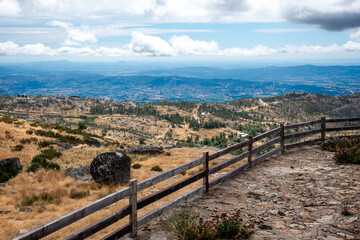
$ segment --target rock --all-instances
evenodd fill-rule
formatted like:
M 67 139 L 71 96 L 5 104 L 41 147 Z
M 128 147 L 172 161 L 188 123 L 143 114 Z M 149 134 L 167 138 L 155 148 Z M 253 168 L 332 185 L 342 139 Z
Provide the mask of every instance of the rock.
M 99 155 L 95 157 L 90 166 L 90 172 L 95 182 L 100 183 L 109 184 L 116 183 L 114 184 L 124 183 L 128 182 L 130 176 L 130 172 L 131 160 L 125 153 L 117 152 L 110 152 L 104 153 Z
M 87 144 L 88 146 L 101 147 L 103 144 L 98 141 L 94 139 L 94 140 L 87 142 Z
M 2 215 L 7 214 L 11 212 L 10 210 L 2 210 L 1 212 L 0 210 L 0 215 Z
M 26 229 L 20 229 L 19 231 L 18 229 L 18 234 L 21 235 L 26 233 L 29 231 Z
M 21 169 L 19 158 L 15 157 L 16 158 L 11 158 L 5 159 L 0 161 L 0 169 L 1 171 L 6 173 L 11 177 L 15 176 Z M 1 182 L 6 182 L 9 178 L 7 177 L 5 178 L 1 178 Z
M 154 146 L 142 145 L 138 145 L 140 146 L 132 147 L 126 147 L 125 149 L 119 150 L 126 153 L 146 154 L 159 154 L 164 153 L 163 149 L 160 147 Z
M 86 166 L 84 167 L 80 167 L 75 169 L 71 167 L 72 168 L 69 168 L 65 169 L 65 175 L 70 176 L 75 179 L 77 180 L 85 176 L 90 174 L 90 166 Z

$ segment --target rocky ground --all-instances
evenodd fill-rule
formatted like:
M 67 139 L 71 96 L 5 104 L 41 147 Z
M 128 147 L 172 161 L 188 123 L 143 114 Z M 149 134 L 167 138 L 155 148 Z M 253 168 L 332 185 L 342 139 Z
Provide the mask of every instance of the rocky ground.
M 254 223 L 254 233 L 249 239 L 360 239 L 360 165 L 337 165 L 332 159 L 333 153 L 323 151 L 317 146 L 291 150 L 282 155 L 275 156 L 257 165 L 251 169 L 231 180 L 213 187 L 208 194 L 204 194 L 181 206 L 197 211 L 206 218 L 211 216 L 214 212 L 221 213 L 240 209 L 245 219 L 249 222 Z M 160 225 L 160 219 L 157 219 L 139 230 L 138 239 L 172 239 L 169 234 L 162 231 Z M 341 213 L 346 207 L 353 215 L 345 216 Z

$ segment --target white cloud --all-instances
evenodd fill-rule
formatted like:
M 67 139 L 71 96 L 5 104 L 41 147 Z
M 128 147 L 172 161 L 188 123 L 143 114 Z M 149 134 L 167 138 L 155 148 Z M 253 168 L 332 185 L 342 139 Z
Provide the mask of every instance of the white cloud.
M 78 28 L 74 27 L 71 23 L 64 22 L 55 20 L 56 21 L 49 22 L 48 25 L 57 27 L 61 27 L 67 31 L 68 35 L 64 43 L 64 45 L 78 45 L 86 43 L 96 43 L 97 41 L 95 34 L 88 30 L 88 27 L 84 26 L 82 26 Z
M 224 49 L 222 52 L 223 55 L 232 56 L 261 56 L 270 55 L 278 52 L 276 51 L 278 50 L 261 45 L 259 45 L 253 48 L 232 48 Z
M 311 56 L 320 56 L 325 57 L 331 54 L 343 54 L 360 53 L 360 42 L 356 41 L 348 41 L 342 45 L 334 44 L 326 46 L 310 45 L 295 46 L 287 45 L 283 47 L 273 48 L 263 45 L 259 45 L 252 48 L 241 48 L 237 47 L 233 48 L 220 49 L 217 42 L 213 41 L 205 41 L 195 40 L 186 35 L 174 36 L 167 42 L 159 37 L 152 36 L 137 32 L 133 32 L 131 42 L 123 47 L 87 46 L 66 46 L 58 48 L 51 48 L 40 43 L 34 44 L 27 44 L 22 46 L 10 41 L 0 43 L 0 55 L 46 55 L 50 56 L 57 55 L 101 56 L 104 57 L 109 56 L 113 57 L 136 56 L 149 56 L 153 57 L 166 56 L 206 55 L 219 56 L 235 56 L 240 57 L 257 56 L 280 55 L 290 55 L 305 54 Z
M 358 28 L 357 32 L 351 34 L 350 37 L 351 39 L 356 40 L 360 40 L 360 28 Z
M 16 44 L 10 41 L 5 42 L 1 43 L 0 44 L 0 55 L 15 55 L 19 53 L 19 45 Z
M 188 36 L 183 35 L 181 36 L 173 36 L 170 41 L 171 44 L 174 51 L 180 54 L 188 55 L 192 55 L 213 54 L 217 52 L 218 52 L 218 43 L 214 41 L 208 41 L 210 42 L 204 41 L 194 40 L 192 39 Z
M 52 56 L 57 54 L 57 51 L 45 46 L 44 45 L 40 43 L 34 44 L 27 44 L 22 47 L 10 41 L 2 43 L 0 43 L 0 55 L 45 55 Z
M 273 34 L 284 33 L 303 32 L 306 32 L 313 31 L 313 29 L 297 28 L 271 28 L 267 29 L 255 29 L 252 31 L 257 32 Z
M 17 1 L 15 0 L 1 0 L 0 3 L 0 16 L 15 16 L 19 14 L 21 10 L 19 5 Z
M 129 45 L 129 47 L 134 53 L 138 53 L 142 55 L 149 56 L 170 56 L 174 54 L 174 52 L 171 46 L 166 41 L 161 39 L 161 38 L 143 34 L 138 32 L 133 32 L 132 35 L 132 39 Z

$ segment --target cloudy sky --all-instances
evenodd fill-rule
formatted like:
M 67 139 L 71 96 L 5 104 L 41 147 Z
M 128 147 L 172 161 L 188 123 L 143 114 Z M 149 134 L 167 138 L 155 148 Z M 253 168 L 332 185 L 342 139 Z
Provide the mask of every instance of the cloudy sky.
M 339 62 L 346 60 L 355 65 L 360 59 L 360 0 L 205 0 L 50 0 L 0 0 L 0 61 L 47 60 L 67 59 L 72 60 L 94 60 L 161 59 L 166 61 L 170 59 L 231 59 L 235 60 L 258 59 L 276 59 L 280 60 L 295 59 L 327 61 L 331 60 Z

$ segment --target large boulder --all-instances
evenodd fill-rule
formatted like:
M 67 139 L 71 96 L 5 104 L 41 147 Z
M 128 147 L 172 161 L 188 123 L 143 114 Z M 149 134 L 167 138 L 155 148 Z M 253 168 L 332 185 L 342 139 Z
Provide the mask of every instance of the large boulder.
M 114 184 L 125 183 L 129 181 L 130 173 L 131 160 L 125 153 L 117 152 L 109 152 L 107 153 L 101 154 L 94 158 L 90 166 L 90 172 L 95 182 L 99 183 L 110 184 Z
M 163 148 L 156 146 L 142 145 L 138 145 L 140 146 L 131 147 L 127 147 L 124 149 L 122 150 L 126 153 L 141 154 L 159 154 L 164 153 L 164 152 Z
M 8 181 L 11 177 L 15 176 L 21 169 L 19 158 L 15 157 L 16 158 L 11 158 L 5 159 L 0 161 L 0 182 L 4 182 Z

